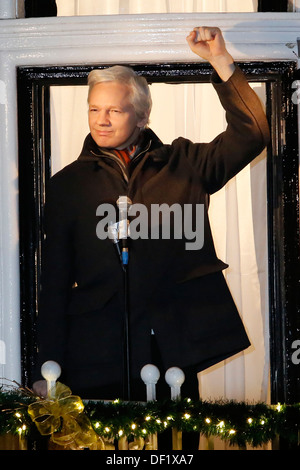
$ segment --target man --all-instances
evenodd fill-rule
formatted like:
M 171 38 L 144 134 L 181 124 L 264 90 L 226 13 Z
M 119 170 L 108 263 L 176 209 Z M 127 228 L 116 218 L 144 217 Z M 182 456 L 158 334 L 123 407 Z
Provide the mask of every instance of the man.
M 151 98 L 145 80 L 126 68 L 116 66 L 103 71 L 92 71 L 89 80 L 89 132 L 79 158 L 52 178 L 47 191 L 45 214 L 46 240 L 38 325 L 39 367 L 45 360 L 56 360 L 62 367 L 62 381 L 83 398 L 110 399 L 123 396 L 124 322 L 124 274 L 110 238 L 100 240 L 96 234 L 98 208 L 108 204 L 115 207 L 119 196 L 128 196 L 133 204 L 143 205 L 149 213 L 154 204 L 190 206 L 194 209 L 191 216 L 195 221 L 196 207 L 201 204 L 205 207 L 203 223 L 204 244 L 201 249 L 189 251 L 184 238 L 158 239 L 153 238 L 129 240 L 130 259 L 126 269 L 129 300 L 129 339 L 131 386 L 130 400 L 145 400 L 145 388 L 140 378 L 140 370 L 146 363 L 154 363 L 160 368 L 162 376 L 170 366 L 179 366 L 187 374 L 182 394 L 198 398 L 196 373 L 247 348 L 250 344 L 222 273 L 227 265 L 216 257 L 207 214 L 209 195 L 218 190 L 262 151 L 269 139 L 268 125 L 260 102 L 226 48 L 221 31 L 217 28 L 201 27 L 194 29 L 186 39 L 191 50 L 214 67 L 212 82 L 226 111 L 227 129 L 210 143 L 193 143 L 182 137 L 165 146 L 147 125 L 151 108 Z M 45 381 L 36 381 L 34 387 L 38 393 L 45 394 Z

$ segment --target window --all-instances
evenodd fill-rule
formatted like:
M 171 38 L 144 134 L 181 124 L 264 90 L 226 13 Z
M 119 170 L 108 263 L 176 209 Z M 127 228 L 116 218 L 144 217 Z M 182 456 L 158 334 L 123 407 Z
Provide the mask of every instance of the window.
M 272 132 L 272 141 L 268 150 L 266 168 L 267 190 L 268 256 L 268 285 L 270 332 L 271 401 L 294 402 L 299 392 L 299 384 L 296 372 L 296 366 L 291 361 L 293 341 L 297 340 L 296 334 L 299 329 L 299 301 L 297 297 L 299 278 L 298 264 L 299 260 L 298 168 L 297 115 L 296 108 L 291 101 L 293 91 L 291 87 L 296 71 L 293 63 L 241 63 L 240 65 L 247 75 L 251 84 L 264 83 L 266 94 L 266 108 Z M 20 174 L 20 244 L 22 313 L 22 363 L 24 380 L 29 383 L 35 347 L 35 323 L 38 305 L 38 292 L 42 251 L 43 226 L 42 217 L 46 183 L 53 170 L 51 139 L 50 91 L 52 86 L 73 85 L 85 85 L 87 75 L 92 67 L 86 66 L 70 66 L 66 67 L 20 67 L 18 71 Z M 146 76 L 150 83 L 205 83 L 209 81 L 211 70 L 206 64 L 164 64 L 162 65 L 134 65 L 136 70 Z

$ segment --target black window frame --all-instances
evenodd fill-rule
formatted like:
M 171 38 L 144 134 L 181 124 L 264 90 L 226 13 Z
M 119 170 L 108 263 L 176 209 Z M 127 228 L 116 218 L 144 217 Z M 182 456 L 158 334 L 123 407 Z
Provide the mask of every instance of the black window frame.
M 297 107 L 292 98 L 296 95 L 292 84 L 299 76 L 295 61 L 273 62 L 237 62 L 250 82 L 266 82 L 266 111 L 271 131 L 271 142 L 267 150 L 267 201 L 268 223 L 268 266 L 270 329 L 270 382 L 272 403 L 299 403 L 300 392 L 299 365 L 292 363 L 293 342 L 300 339 L 299 290 L 299 219 L 298 128 Z M 18 99 L 19 166 L 19 218 L 20 236 L 21 358 L 23 383 L 30 386 L 36 348 L 36 321 L 38 310 L 38 294 L 42 259 L 43 213 L 46 186 L 51 174 L 50 93 L 50 86 L 73 85 L 85 85 L 88 73 L 95 67 L 106 67 L 110 64 L 89 65 L 17 67 Z M 139 73 L 145 76 L 149 82 L 181 83 L 186 82 L 209 82 L 212 69 L 208 63 L 169 63 L 165 64 L 129 64 Z

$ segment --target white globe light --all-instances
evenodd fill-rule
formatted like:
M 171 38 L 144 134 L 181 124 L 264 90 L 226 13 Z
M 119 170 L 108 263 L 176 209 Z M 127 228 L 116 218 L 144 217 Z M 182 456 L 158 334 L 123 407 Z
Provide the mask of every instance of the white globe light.
M 156 384 L 160 376 L 160 374 L 159 370 L 156 366 L 151 364 L 146 364 L 141 370 L 141 377 L 144 383 L 147 384 Z
M 61 368 L 59 364 L 57 362 L 53 361 L 47 361 L 42 365 L 41 369 L 41 373 L 44 378 L 48 381 L 52 382 L 57 380 L 57 379 L 61 374 Z
M 176 367 L 171 367 L 166 371 L 165 378 L 166 381 L 170 387 L 180 387 L 183 383 L 185 379 L 185 375 L 183 371 L 180 368 Z

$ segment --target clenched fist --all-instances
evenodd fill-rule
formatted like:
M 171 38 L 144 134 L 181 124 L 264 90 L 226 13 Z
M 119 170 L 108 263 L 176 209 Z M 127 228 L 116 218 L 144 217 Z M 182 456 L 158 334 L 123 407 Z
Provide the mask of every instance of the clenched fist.
M 216 70 L 222 80 L 226 81 L 232 74 L 234 70 L 234 63 L 233 59 L 227 50 L 221 30 L 217 27 L 207 27 L 203 26 L 194 28 L 186 38 L 190 48 L 193 52 L 203 59 L 208 61 Z

